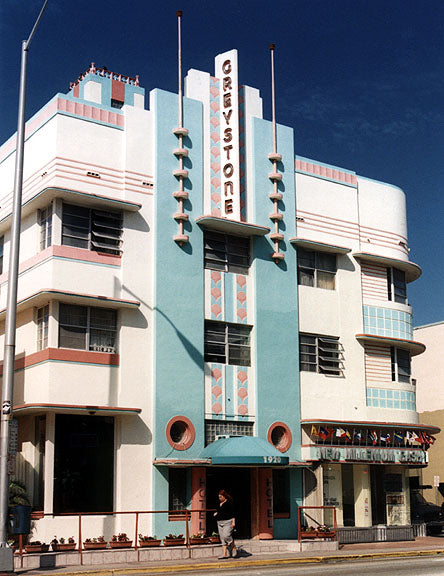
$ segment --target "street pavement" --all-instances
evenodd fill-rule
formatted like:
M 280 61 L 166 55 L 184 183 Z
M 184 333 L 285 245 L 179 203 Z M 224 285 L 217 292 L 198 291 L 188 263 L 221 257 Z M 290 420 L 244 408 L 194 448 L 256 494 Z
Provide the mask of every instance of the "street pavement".
M 260 554 L 223 561 L 211 558 L 200 560 L 193 559 L 96 566 L 74 566 L 32 570 L 17 570 L 16 573 L 28 576 L 50 575 L 55 576 L 110 576 L 170 574 L 197 573 L 202 575 L 219 573 L 228 576 L 232 573 L 259 574 L 278 576 L 310 574 L 372 575 L 376 574 L 420 576 L 444 575 L 444 536 L 419 538 L 411 542 L 389 542 L 343 545 L 338 551 L 300 552 L 290 552 L 270 554 Z

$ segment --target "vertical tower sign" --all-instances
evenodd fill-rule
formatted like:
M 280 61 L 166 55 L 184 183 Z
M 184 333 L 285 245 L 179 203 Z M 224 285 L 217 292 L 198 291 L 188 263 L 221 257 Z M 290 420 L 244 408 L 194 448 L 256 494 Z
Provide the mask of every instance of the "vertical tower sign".
M 239 110 L 238 87 L 238 55 L 237 50 L 232 50 L 219 55 L 215 59 L 215 75 L 220 81 L 220 147 L 221 169 L 221 212 L 223 217 L 235 220 L 240 220 L 240 179 L 239 156 Z

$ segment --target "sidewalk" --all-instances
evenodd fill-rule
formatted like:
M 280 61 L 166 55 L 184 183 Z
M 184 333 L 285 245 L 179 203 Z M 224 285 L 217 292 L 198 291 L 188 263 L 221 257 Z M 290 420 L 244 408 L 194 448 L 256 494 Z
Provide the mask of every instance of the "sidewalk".
M 175 572 L 206 571 L 217 568 L 232 568 L 236 566 L 244 566 L 255 567 L 288 564 L 313 563 L 322 563 L 364 559 L 431 555 L 444 554 L 444 537 L 423 537 L 411 542 L 386 542 L 366 544 L 350 544 L 341 546 L 339 550 L 332 551 L 324 550 L 317 553 L 313 551 L 307 552 L 288 552 L 266 553 L 251 555 L 246 554 L 239 558 L 221 561 L 216 558 L 172 560 L 166 560 L 159 562 L 135 562 L 115 565 L 73 566 L 31 570 L 27 569 L 16 569 L 16 573 L 31 576 L 51 573 L 52 576 L 79 576 L 83 575 L 104 576 L 116 576 L 130 574 L 163 574 Z M 248 554 L 248 544 L 243 547 Z

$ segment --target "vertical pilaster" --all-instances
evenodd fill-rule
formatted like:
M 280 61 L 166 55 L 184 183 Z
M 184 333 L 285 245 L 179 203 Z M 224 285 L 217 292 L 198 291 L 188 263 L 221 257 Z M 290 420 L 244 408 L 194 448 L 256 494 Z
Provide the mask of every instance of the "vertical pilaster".
M 51 412 L 47 414 L 46 423 L 45 461 L 44 484 L 44 512 L 48 514 L 53 514 L 53 496 L 54 474 L 54 458 L 55 436 L 55 413 Z

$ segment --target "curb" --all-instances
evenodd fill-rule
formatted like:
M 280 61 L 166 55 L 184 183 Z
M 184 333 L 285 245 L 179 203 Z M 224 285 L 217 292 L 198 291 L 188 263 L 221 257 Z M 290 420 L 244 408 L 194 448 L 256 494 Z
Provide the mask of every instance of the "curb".
M 341 562 L 349 560 L 360 561 L 358 560 L 393 558 L 430 556 L 434 556 L 444 554 L 444 549 L 437 549 L 433 550 L 425 550 L 386 552 L 377 552 L 357 554 L 345 554 L 326 556 L 296 557 L 286 558 L 272 558 L 253 560 L 233 560 L 229 563 L 221 562 L 205 562 L 189 564 L 179 564 L 163 566 L 148 566 L 129 568 L 101 569 L 94 570 L 88 569 L 71 571 L 55 572 L 51 572 L 51 576 L 124 576 L 130 574 L 156 574 L 176 572 L 185 572 L 220 569 L 231 567 L 253 567 L 277 565 L 302 564 L 316 564 L 334 562 Z M 39 574 L 47 571 L 38 569 L 36 570 L 27 570 L 27 572 Z

